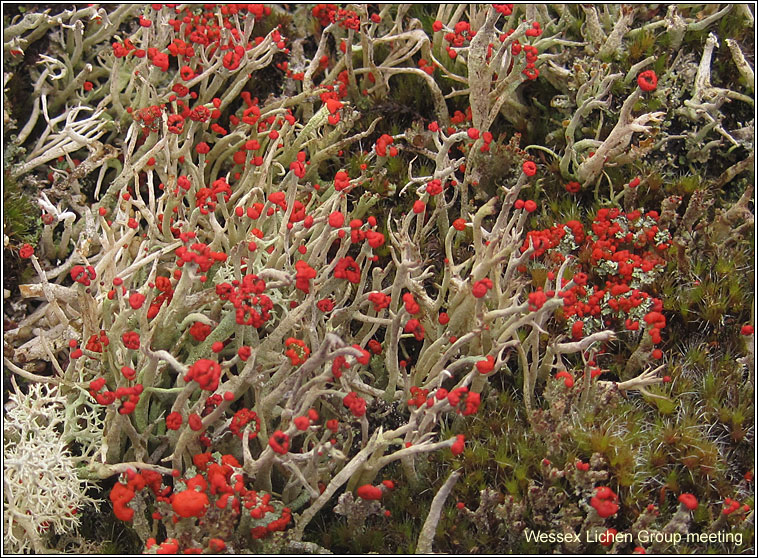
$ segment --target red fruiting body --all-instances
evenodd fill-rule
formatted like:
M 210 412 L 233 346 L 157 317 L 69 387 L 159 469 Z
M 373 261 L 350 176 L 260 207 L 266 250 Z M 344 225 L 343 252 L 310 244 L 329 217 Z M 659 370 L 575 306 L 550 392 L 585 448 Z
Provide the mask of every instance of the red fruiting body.
M 364 416 L 366 412 L 366 400 L 358 396 L 356 392 L 352 391 L 346 395 L 343 399 L 343 405 L 349 408 L 352 414 L 357 418 Z
M 165 420 L 167 429 L 172 430 L 178 430 L 182 423 L 182 415 L 177 412 L 172 412 L 167 416 Z
M 250 356 L 251 356 L 252 352 L 252 351 L 251 347 L 247 346 L 241 346 L 238 351 L 238 355 L 243 362 L 247 361 Z
M 248 423 L 252 423 L 252 429 L 249 435 L 250 438 L 255 438 L 260 430 L 260 420 L 256 413 L 246 408 L 244 408 L 237 411 L 233 417 L 230 426 L 230 431 L 242 440 L 243 434 L 243 430 Z
M 495 364 L 495 360 L 492 355 L 488 355 L 485 360 L 480 360 L 476 363 L 476 367 L 480 374 L 487 374 L 491 372 L 494 368 Z
M 425 329 L 418 319 L 413 318 L 407 321 L 404 327 L 404 333 L 412 333 L 417 341 L 422 341 L 425 336 Z
M 205 513 L 209 505 L 209 500 L 206 492 L 198 492 L 193 489 L 189 489 L 178 493 L 174 493 L 171 498 L 171 502 L 172 508 L 177 515 L 184 518 L 193 517 L 202 517 Z
M 678 497 L 678 501 L 684 505 L 688 510 L 693 511 L 698 507 L 698 503 L 697 499 L 693 494 L 689 493 L 683 493 Z
M 208 391 L 215 391 L 218 385 L 221 369 L 217 362 L 207 359 L 200 359 L 190 367 L 188 373 L 184 376 L 184 380 L 188 382 L 194 380 L 200 385 L 201 389 Z
M 410 391 L 413 396 L 414 397 L 406 401 L 409 407 L 417 407 L 421 408 L 426 402 L 429 391 L 428 389 L 423 389 L 416 386 L 411 386 Z
M 191 413 L 188 418 L 188 424 L 193 431 L 199 431 L 203 429 L 202 421 L 201 417 L 195 413 Z
M 405 293 L 401 296 L 404 303 L 404 306 L 407 312 L 412 315 L 418 314 L 420 311 L 420 307 L 417 302 L 416 302 L 412 293 Z
M 136 376 L 136 372 L 133 368 L 126 366 L 125 366 L 121 368 L 121 372 L 124 377 L 128 380 L 134 380 Z
M 465 445 L 465 436 L 459 433 L 456 438 L 451 447 L 451 451 L 454 456 L 457 456 L 463 453 Z
M 299 365 L 305 362 L 310 354 L 310 350 L 306 345 L 304 341 L 290 337 L 285 342 L 286 349 L 285 354 L 290 360 L 291 364 L 295 366 Z
M 640 73 L 638 77 L 637 82 L 640 88 L 641 89 L 646 92 L 654 91 L 657 87 L 657 77 L 656 73 L 652 70 L 647 70 Z
M 379 292 L 373 292 L 368 294 L 368 299 L 373 305 L 375 311 L 380 312 L 384 308 L 389 307 L 391 301 L 391 297 L 383 293 Z
M 574 379 L 569 372 L 565 371 L 561 371 L 556 374 L 555 378 L 557 379 L 564 378 L 564 385 L 568 388 L 573 387 L 574 383 Z
M 127 332 L 122 335 L 122 339 L 123 345 L 127 348 L 137 350 L 140 346 L 140 336 L 135 332 Z
M 607 518 L 613 515 L 618 511 L 619 507 L 617 503 L 618 497 L 609 487 L 595 487 L 595 495 L 590 499 L 590 504 L 601 518 Z
M 145 296 L 139 293 L 132 293 L 129 298 L 129 303 L 132 309 L 140 309 L 143 304 L 146 298 Z
M 344 257 L 339 260 L 334 270 L 334 278 L 345 279 L 354 284 L 360 283 L 361 271 L 354 259 L 348 256 L 349 257 Z
M 740 502 L 727 497 L 724 501 L 724 507 L 722 511 L 722 515 L 729 515 L 733 513 L 738 510 L 741 506 Z
M 300 416 L 293 419 L 293 423 L 299 431 L 303 431 L 307 430 L 310 425 L 310 421 L 308 417 L 304 416 Z
M 317 273 L 308 263 L 303 260 L 298 260 L 295 265 L 296 271 L 296 288 L 307 294 L 310 292 L 310 281 L 316 277 Z
M 368 365 L 370 360 L 370 353 L 362 348 L 358 344 L 354 344 L 351 346 L 361 352 L 361 356 L 356 357 L 357 362 L 364 365 Z
M 582 321 L 576 321 L 572 326 L 571 330 L 572 334 L 572 338 L 576 340 L 581 339 L 583 335 L 582 333 L 584 324 Z
M 317 308 L 322 312 L 326 313 L 331 312 L 334 308 L 334 302 L 328 298 L 319 300 L 316 304 Z
M 472 287 L 472 293 L 475 298 L 483 298 L 487 294 L 488 290 L 494 286 L 492 282 L 489 278 L 485 278 L 481 280 L 474 283 Z
M 338 228 L 343 226 L 344 222 L 344 216 L 341 212 L 335 211 L 329 215 L 328 220 L 330 226 L 334 228 Z
M 381 488 L 368 484 L 360 486 L 356 489 L 356 495 L 361 498 L 365 500 L 380 500 L 383 494 Z
M 28 244 L 23 244 L 19 250 L 19 256 L 24 259 L 27 259 L 31 257 L 34 253 L 34 249 L 31 245 L 27 243 Z
M 226 549 L 226 545 L 225 541 L 219 538 L 211 538 L 208 542 L 209 546 L 209 550 L 213 553 L 219 553 Z
M 119 520 L 126 521 L 131 521 L 134 515 L 134 510 L 125 505 L 132 500 L 135 494 L 133 489 L 124 484 L 117 482 L 110 491 L 109 498 L 113 504 L 114 513 Z
M 287 454 L 289 447 L 289 436 L 280 430 L 276 430 L 272 435 L 269 440 L 269 445 L 275 453 L 283 455 Z
M 91 282 L 96 279 L 96 274 L 95 270 L 93 266 L 89 266 L 85 267 L 81 265 L 76 265 L 71 268 L 70 275 L 73 280 L 86 286 L 89 286 Z

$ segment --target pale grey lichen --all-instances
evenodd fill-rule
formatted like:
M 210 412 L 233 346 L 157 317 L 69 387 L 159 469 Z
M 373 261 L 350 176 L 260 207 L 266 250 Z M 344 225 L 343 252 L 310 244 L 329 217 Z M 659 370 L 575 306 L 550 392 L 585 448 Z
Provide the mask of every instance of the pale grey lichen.
M 74 456 L 70 449 L 71 435 L 70 428 L 77 420 L 68 417 L 69 402 L 59 391 L 58 386 L 50 386 L 40 383 L 31 383 L 25 393 L 17 387 L 7 404 L 3 429 L 4 468 L 3 483 L 3 515 L 4 531 L 3 552 L 14 553 L 33 551 L 37 553 L 49 551 L 47 541 L 50 533 L 61 534 L 72 532 L 80 523 L 79 516 L 85 507 L 97 505 L 97 501 L 86 494 L 91 484 L 80 477 L 77 470 L 82 458 Z

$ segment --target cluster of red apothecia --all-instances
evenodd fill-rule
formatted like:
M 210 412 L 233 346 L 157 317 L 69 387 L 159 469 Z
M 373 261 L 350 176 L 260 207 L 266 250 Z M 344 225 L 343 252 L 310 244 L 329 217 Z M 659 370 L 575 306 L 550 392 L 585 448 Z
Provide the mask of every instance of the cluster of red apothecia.
M 588 319 L 602 320 L 602 327 L 613 326 L 613 319 L 619 319 L 627 330 L 635 331 L 640 328 L 639 316 L 646 322 L 653 344 L 661 343 L 660 332 L 667 322 L 661 313 L 663 302 L 642 289 L 653 282 L 666 263 L 663 256 L 670 245 L 669 233 L 659 228 L 657 212 L 651 211 L 644 214 L 640 211 L 624 213 L 614 208 L 600 210 L 593 222 L 589 233 L 585 234 L 583 225 L 577 221 L 571 221 L 542 230 L 530 231 L 522 247 L 523 252 L 533 245 L 535 249 L 531 259 L 542 259 L 549 267 L 548 277 L 555 280 L 555 272 L 571 250 L 582 256 L 577 261 L 580 268 L 573 277 L 574 286 L 558 293 L 564 300 L 563 315 L 571 324 L 572 337 L 578 339 L 589 333 L 583 329 Z M 543 301 L 554 295 L 553 291 L 544 292 L 540 297 Z M 654 358 L 660 358 L 663 354 L 657 348 L 653 353 Z M 521 271 L 527 270 L 525 265 Z
M 430 394 L 430 390 L 414 386 L 410 388 L 412 398 L 407 400 L 408 407 L 425 408 L 432 408 L 439 401 L 447 400 L 451 407 L 456 408 L 456 413 L 465 416 L 474 414 L 478 411 L 481 401 L 480 393 L 469 391 L 468 387 L 464 386 L 450 390 L 443 388 L 437 389 Z
M 240 521 L 242 514 L 248 514 L 253 521 L 259 524 L 249 530 L 249 536 L 253 539 L 265 538 L 277 531 L 285 531 L 291 521 L 291 511 L 274 503 L 270 494 L 248 489 L 241 465 L 232 455 L 199 453 L 193 456 L 194 467 L 189 475 L 182 477 L 179 471 L 173 470 L 173 486 L 165 485 L 161 474 L 147 469 L 138 472 L 130 470 L 123 474 L 111 490 L 109 497 L 112 503 L 116 517 L 128 522 L 133 520 L 135 512 L 129 505 L 136 493 L 148 487 L 154 500 L 152 516 L 154 520 L 169 519 L 181 529 L 181 521 L 187 522 L 188 529 L 196 525 L 205 527 L 206 533 L 202 540 L 204 546 L 181 548 L 182 553 L 221 552 L 227 545 L 214 531 L 226 531 L 223 521 Z M 151 553 L 174 553 L 180 551 L 180 542 L 176 539 L 168 539 L 159 545 L 153 537 L 146 541 L 146 550 Z M 191 532 L 196 536 L 200 532 L 195 529 Z

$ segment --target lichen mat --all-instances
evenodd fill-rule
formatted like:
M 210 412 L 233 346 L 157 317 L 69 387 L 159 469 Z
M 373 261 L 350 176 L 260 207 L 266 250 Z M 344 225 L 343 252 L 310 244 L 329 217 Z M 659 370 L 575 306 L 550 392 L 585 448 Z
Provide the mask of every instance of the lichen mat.
M 4 552 L 173 553 L 751 553 L 753 544 L 754 396 L 754 11 L 751 5 L 457 5 L 208 4 L 4 5 L 4 491 Z

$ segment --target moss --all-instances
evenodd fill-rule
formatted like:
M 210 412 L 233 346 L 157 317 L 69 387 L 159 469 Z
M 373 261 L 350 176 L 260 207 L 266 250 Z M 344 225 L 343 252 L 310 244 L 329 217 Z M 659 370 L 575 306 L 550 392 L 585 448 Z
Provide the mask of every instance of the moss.
M 630 65 L 635 63 L 651 55 L 656 44 L 656 35 L 651 31 L 646 30 L 636 34 L 636 35 L 628 45 L 629 59 Z
M 718 21 L 718 36 L 723 37 L 730 37 L 738 41 L 743 40 L 750 31 L 750 27 L 746 19 L 738 11 L 733 9 Z
M 674 183 L 674 187 L 672 193 L 683 196 L 691 195 L 699 188 L 701 181 L 699 177 L 692 175 L 687 175 L 681 177 L 678 181 Z
M 35 245 L 41 232 L 41 226 L 40 211 L 32 202 L 29 194 L 25 193 L 17 181 L 11 178 L 10 173 L 6 171 L 4 176 L 3 195 L 3 227 L 4 233 L 15 244 L 29 243 Z

